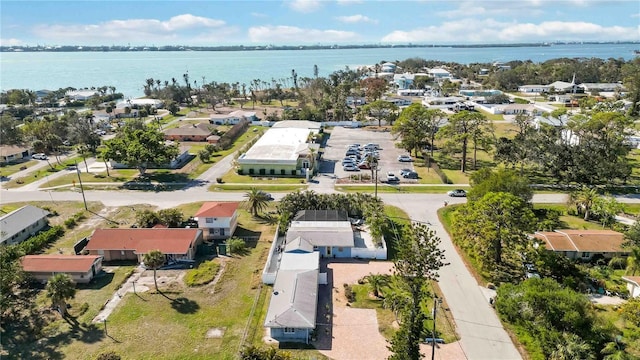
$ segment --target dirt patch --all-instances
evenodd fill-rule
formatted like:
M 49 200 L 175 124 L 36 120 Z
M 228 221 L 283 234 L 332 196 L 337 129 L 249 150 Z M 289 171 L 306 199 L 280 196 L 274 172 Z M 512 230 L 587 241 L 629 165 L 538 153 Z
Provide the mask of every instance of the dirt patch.
M 205 337 L 208 338 L 222 338 L 224 334 L 226 329 L 224 328 L 212 328 L 208 330 Z

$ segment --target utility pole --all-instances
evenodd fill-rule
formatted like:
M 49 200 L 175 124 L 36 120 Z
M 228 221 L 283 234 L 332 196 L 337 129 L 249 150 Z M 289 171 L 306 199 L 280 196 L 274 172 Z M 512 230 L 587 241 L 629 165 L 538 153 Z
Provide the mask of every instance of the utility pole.
M 433 315 L 433 319 L 432 340 L 432 349 L 431 360 L 435 360 L 435 355 L 436 335 L 436 317 L 437 307 L 440 299 L 434 294 Z
M 80 186 L 84 204 L 85 210 L 88 210 L 87 204 L 84 191 L 82 182 L 81 177 L 81 173 L 76 161 L 76 168 Z

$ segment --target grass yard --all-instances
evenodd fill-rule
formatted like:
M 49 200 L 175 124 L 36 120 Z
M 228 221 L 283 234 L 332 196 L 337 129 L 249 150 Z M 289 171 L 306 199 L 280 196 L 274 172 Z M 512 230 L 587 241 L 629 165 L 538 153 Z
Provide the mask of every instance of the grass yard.
M 512 139 L 516 134 L 518 129 L 517 125 L 510 122 L 493 122 L 492 125 L 494 129 L 494 133 L 496 138 L 504 137 Z
M 15 188 L 23 186 L 44 178 L 47 178 L 48 175 L 62 171 L 66 171 L 65 169 L 69 166 L 71 166 L 82 162 L 82 158 L 78 156 L 67 159 L 58 164 L 53 156 L 49 158 L 49 162 L 53 168 L 47 165 L 47 166 L 34 171 L 23 177 L 16 178 L 4 183 L 3 187 L 7 189 Z
M 430 168 L 425 165 L 423 160 L 418 160 L 414 162 L 414 169 L 418 174 L 419 177 L 418 182 L 420 184 L 442 184 L 442 182 L 436 171 Z
M 299 184 L 307 182 L 304 178 L 292 178 L 288 177 L 262 176 L 238 175 L 234 169 L 230 169 L 222 178 L 224 183 L 239 184 Z
M 0 178 L 8 177 L 17 172 L 22 171 L 21 168 L 27 169 L 31 167 L 40 163 L 40 160 L 31 160 L 15 164 L 5 165 L 7 164 L 0 165 Z
M 534 209 L 552 209 L 561 212 L 560 221 L 560 228 L 569 229 L 573 229 L 602 230 L 603 228 L 601 224 L 597 222 L 589 221 L 585 221 L 582 217 L 569 215 L 566 213 L 569 209 L 566 205 L 562 204 L 545 204 L 537 203 L 533 205 Z
M 460 170 L 442 169 L 443 173 L 450 179 L 453 184 L 468 184 L 469 182 L 469 177 L 467 173 L 462 173 Z
M 478 108 L 478 112 L 479 112 L 485 116 L 489 121 L 500 121 L 504 120 L 504 118 L 502 114 L 492 114 L 486 111 L 479 109 Z
M 596 305 L 595 308 L 597 316 L 606 323 L 611 324 L 621 331 L 622 335 L 622 340 L 626 345 L 625 352 L 633 356 L 632 358 L 635 359 L 640 358 L 640 328 L 639 324 L 634 324 L 624 319 L 620 316 L 619 309 L 617 306 Z

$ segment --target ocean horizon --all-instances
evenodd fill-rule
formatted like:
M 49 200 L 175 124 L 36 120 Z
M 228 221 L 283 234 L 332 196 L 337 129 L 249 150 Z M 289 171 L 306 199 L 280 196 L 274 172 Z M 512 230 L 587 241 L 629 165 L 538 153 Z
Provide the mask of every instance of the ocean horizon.
M 293 69 L 300 77 L 313 77 L 314 64 L 318 66 L 319 76 L 327 76 L 333 72 L 348 67 L 352 69 L 385 61 L 399 61 L 411 58 L 418 58 L 463 64 L 505 62 L 516 60 L 540 62 L 556 58 L 611 58 L 629 60 L 634 58 L 634 52 L 640 45 L 633 43 L 586 43 L 582 44 L 551 44 L 547 46 L 441 47 L 367 48 L 304 50 L 197 51 L 73 52 L 0 52 L 0 90 L 21 89 L 39 90 L 43 89 L 54 90 L 67 87 L 82 88 L 113 86 L 127 98 L 144 96 L 143 88 L 148 78 L 170 81 L 174 77 L 178 83 L 184 83 L 183 75 L 188 73 L 191 84 L 196 81 L 198 85 L 214 81 L 250 85 L 254 79 L 269 82 L 290 77 Z

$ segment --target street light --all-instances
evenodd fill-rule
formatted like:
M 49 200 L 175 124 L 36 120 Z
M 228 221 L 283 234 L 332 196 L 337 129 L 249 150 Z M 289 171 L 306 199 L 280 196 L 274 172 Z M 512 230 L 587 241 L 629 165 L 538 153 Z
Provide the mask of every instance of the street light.
M 436 334 L 436 316 L 437 308 L 438 304 L 442 302 L 442 300 L 438 298 L 438 297 L 434 295 L 433 314 L 433 319 L 432 342 L 432 350 L 431 359 L 434 360 L 435 358 L 435 354 Z

